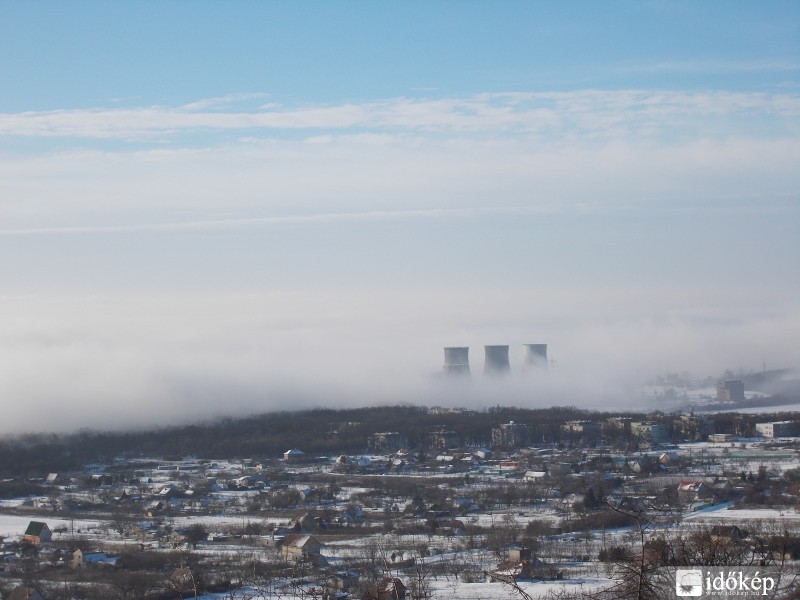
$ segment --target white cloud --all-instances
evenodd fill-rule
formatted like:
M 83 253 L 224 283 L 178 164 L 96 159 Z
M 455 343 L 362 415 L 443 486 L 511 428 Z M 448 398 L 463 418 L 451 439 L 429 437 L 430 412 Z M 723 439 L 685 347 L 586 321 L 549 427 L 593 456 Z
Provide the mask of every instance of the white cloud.
M 800 71 L 800 63 L 794 61 L 769 59 L 757 60 L 741 60 L 701 59 L 693 58 L 692 60 L 680 61 L 668 61 L 623 65 L 614 67 L 614 70 L 627 73 L 642 73 L 665 72 L 688 73 L 738 73 L 793 72 Z
M 0 154 L 0 214 L 5 230 L 31 230 L 195 226 L 199 223 L 294 218 L 338 214 L 476 208 L 500 205 L 533 210 L 567 209 L 588 203 L 607 210 L 678 202 L 708 207 L 712 198 L 760 197 L 762 204 L 787 203 L 785 196 L 800 187 L 796 165 L 800 155 L 796 126 L 800 98 L 793 95 L 721 92 L 696 93 L 588 90 L 573 92 L 482 94 L 460 99 L 421 100 L 401 98 L 357 104 L 285 108 L 271 105 L 251 114 L 230 110 L 245 98 L 234 95 L 178 107 L 78 110 L 0 115 L 0 131 L 8 136 L 64 136 L 59 146 Z M 92 138 L 140 139 L 134 146 L 93 146 Z
M 260 98 L 225 97 L 181 106 L 0 115 L 0 133 L 31 137 L 20 151 L 12 138 L 0 159 L 0 270 L 6 293 L 32 289 L 42 295 L 0 298 L 0 358 L 7 367 L 0 394 L 17 406 L 1 427 L 18 429 L 44 413 L 43 428 L 185 420 L 217 413 L 279 408 L 290 393 L 294 403 L 461 402 L 430 387 L 429 374 L 440 370 L 442 345 L 473 346 L 473 369 L 480 373 L 482 344 L 548 342 L 561 367 L 538 396 L 543 402 L 584 404 L 634 378 L 668 370 L 713 374 L 725 368 L 796 365 L 800 321 L 795 304 L 798 240 L 787 233 L 797 218 L 800 150 L 796 127 L 798 96 L 723 92 L 696 93 L 590 90 L 570 93 L 492 94 L 437 100 L 398 99 L 332 106 L 284 107 L 272 104 L 250 113 L 235 107 Z M 478 404 L 495 393 L 479 386 L 467 400 Z M 529 397 L 515 388 L 509 399 Z
M 0 160 L 0 212 L 4 231 L 62 228 L 132 228 L 167 226 L 193 227 L 208 222 L 237 225 L 249 220 L 267 222 L 345 214 L 490 208 L 501 206 L 537 211 L 573 210 L 578 206 L 593 205 L 597 211 L 666 210 L 675 206 L 693 206 L 695 210 L 716 212 L 736 209 L 736 198 L 756 200 L 760 208 L 790 205 L 792 191 L 800 188 L 800 175 L 795 167 L 800 157 L 800 141 L 738 138 L 690 140 L 667 144 L 621 140 L 606 144 L 459 138 L 438 141 L 415 137 L 332 136 L 326 139 L 228 143 L 216 147 L 118 152 L 85 150 Z
M 703 127 L 702 118 L 711 115 L 726 119 L 727 126 L 736 130 L 738 118 L 754 111 L 777 120 L 796 117 L 800 112 L 800 98 L 794 95 L 716 91 L 697 93 L 628 90 L 622 91 L 585 90 L 576 92 L 484 94 L 463 98 L 424 99 L 397 98 L 380 101 L 322 106 L 284 107 L 268 104 L 253 112 L 207 109 L 227 106 L 239 98 L 234 96 L 200 101 L 177 107 L 158 106 L 118 109 L 82 109 L 0 114 L 0 134 L 24 136 L 51 136 L 110 139 L 163 138 L 196 131 L 222 131 L 229 130 L 275 132 L 297 129 L 345 130 L 350 129 L 452 133 L 485 132 L 534 135 L 568 134 L 614 136 L 621 132 L 640 135 L 644 131 L 666 133 L 675 127 Z
M 135 225 L 80 227 L 61 227 L 0 230 L 0 236 L 19 236 L 65 234 L 126 233 L 214 229 L 230 229 L 269 225 L 333 223 L 347 221 L 359 221 L 370 222 L 400 219 L 410 219 L 414 220 L 456 217 L 476 217 L 494 215 L 517 215 L 546 214 L 552 211 L 545 209 L 538 210 L 522 207 L 497 207 L 476 208 L 385 211 L 335 213 L 276 217 L 216 219 L 197 221 L 154 223 Z

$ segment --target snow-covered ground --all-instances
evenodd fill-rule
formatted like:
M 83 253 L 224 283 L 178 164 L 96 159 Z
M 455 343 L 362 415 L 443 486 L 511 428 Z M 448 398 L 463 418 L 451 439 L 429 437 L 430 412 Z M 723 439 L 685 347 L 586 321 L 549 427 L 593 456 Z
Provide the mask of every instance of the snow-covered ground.
M 728 503 L 724 505 L 719 505 L 685 515 L 685 520 L 702 522 L 725 521 L 736 521 L 744 524 L 755 521 L 772 521 L 779 520 L 790 521 L 796 524 L 800 524 L 800 512 L 795 511 L 793 507 L 788 507 L 781 509 L 772 509 L 768 508 L 760 509 L 737 509 Z
M 785 405 L 764 406 L 745 408 L 737 408 L 736 412 L 747 414 L 757 414 L 783 412 L 800 412 L 800 404 L 783 404 Z M 730 412 L 727 410 L 718 410 L 716 411 L 707 411 L 710 412 Z
M 520 598 L 520 594 L 509 585 L 497 582 L 463 583 L 452 578 L 448 580 L 440 578 L 428 582 L 430 591 L 434 594 L 433 598 L 453 600 L 508 600 Z M 613 585 L 614 581 L 604 577 L 583 577 L 565 581 L 519 581 L 519 587 L 532 597 L 536 599 L 557 597 L 564 592 L 582 594 L 588 594 Z M 232 597 L 250 600 L 265 600 L 275 596 L 253 595 L 257 593 L 251 588 L 244 588 Z M 200 600 L 216 600 L 231 599 L 231 594 L 226 593 L 200 595 Z
M 18 539 L 23 535 L 31 521 L 45 522 L 54 534 L 54 539 L 58 539 L 59 531 L 63 529 L 66 533 L 63 535 L 68 535 L 73 531 L 81 534 L 102 529 L 104 531 L 108 528 L 108 524 L 101 521 L 88 519 L 75 519 L 51 518 L 38 515 L 25 516 L 21 515 L 16 515 L 0 514 L 0 537 Z

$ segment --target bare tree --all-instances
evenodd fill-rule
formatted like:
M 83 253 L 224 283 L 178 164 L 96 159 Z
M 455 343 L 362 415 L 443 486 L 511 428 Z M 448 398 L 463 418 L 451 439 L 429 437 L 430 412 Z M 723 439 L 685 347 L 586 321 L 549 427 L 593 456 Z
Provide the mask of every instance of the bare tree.
M 635 527 L 633 534 L 634 542 L 638 555 L 632 556 L 630 560 L 621 560 L 616 563 L 614 571 L 617 578 L 617 583 L 601 592 L 600 597 L 616 600 L 660 600 L 668 596 L 669 590 L 659 565 L 650 560 L 647 551 L 647 540 L 649 533 L 656 522 L 670 512 L 663 508 L 650 505 L 638 505 L 624 509 L 609 503 L 608 506 L 613 510 L 629 517 L 635 521 Z

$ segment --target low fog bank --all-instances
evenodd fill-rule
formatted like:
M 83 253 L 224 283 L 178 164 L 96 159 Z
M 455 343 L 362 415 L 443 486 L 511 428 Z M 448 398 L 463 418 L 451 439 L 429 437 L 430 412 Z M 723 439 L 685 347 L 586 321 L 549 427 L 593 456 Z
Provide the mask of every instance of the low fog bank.
M 4 317 L 0 324 L 1 394 L 7 407 L 0 428 L 2 434 L 90 429 L 121 429 L 182 424 L 216 417 L 320 407 L 338 408 L 399 403 L 480 409 L 500 404 L 529 407 L 572 406 L 591 409 L 645 409 L 638 386 L 659 373 L 688 371 L 699 376 L 719 376 L 726 370 L 794 367 L 800 363 L 796 341 L 800 328 L 800 310 L 775 303 L 753 311 L 751 299 L 739 295 L 736 304 L 708 293 L 687 297 L 683 290 L 530 290 L 517 291 L 436 290 L 319 292 L 259 292 L 197 297 L 191 295 L 21 296 L 0 298 Z M 469 346 L 472 375 L 463 381 L 442 376 L 443 346 Z M 483 375 L 483 345 L 509 344 L 511 375 L 499 379 Z M 522 370 L 523 343 L 547 343 L 552 364 L 548 372 Z

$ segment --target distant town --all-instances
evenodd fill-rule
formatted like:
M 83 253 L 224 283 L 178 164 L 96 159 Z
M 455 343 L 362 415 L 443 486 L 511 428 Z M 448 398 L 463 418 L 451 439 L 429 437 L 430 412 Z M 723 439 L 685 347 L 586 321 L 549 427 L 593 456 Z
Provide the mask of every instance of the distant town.
M 736 377 L 731 372 L 713 382 L 714 395 L 683 410 L 601 412 L 569 407 L 534 409 L 498 405 L 482 410 L 407 405 L 275 413 L 140 431 L 21 434 L 0 441 L 0 592 L 3 598 L 18 599 L 314 598 L 344 600 L 547 598 L 670 598 L 675 592 L 675 568 L 713 566 L 757 567 L 776 581 L 771 598 L 797 598 L 800 568 L 800 414 L 790 410 L 748 411 L 736 409 L 755 401 L 771 407 L 799 402 L 790 371 Z M 653 384 L 659 397 L 692 399 L 677 376 L 664 376 Z M 449 351 L 445 369 L 463 375 L 463 351 Z M 530 353 L 546 365 L 540 345 Z

